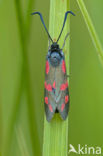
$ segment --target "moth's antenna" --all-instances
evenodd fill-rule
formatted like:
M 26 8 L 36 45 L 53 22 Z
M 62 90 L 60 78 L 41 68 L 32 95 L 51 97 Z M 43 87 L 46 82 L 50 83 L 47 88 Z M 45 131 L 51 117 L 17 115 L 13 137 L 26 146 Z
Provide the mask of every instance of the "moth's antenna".
M 39 12 L 35 12 L 30 15 L 33 15 L 38 14 L 40 17 L 42 23 L 47 33 L 49 38 L 52 42 L 53 44 L 53 41 L 47 29 L 45 24 L 41 13 Z
M 68 13 L 69 13 L 75 16 L 75 14 L 71 11 L 67 11 L 65 14 L 63 25 L 59 36 L 56 43 L 58 42 L 60 38 L 64 28 L 67 17 Z

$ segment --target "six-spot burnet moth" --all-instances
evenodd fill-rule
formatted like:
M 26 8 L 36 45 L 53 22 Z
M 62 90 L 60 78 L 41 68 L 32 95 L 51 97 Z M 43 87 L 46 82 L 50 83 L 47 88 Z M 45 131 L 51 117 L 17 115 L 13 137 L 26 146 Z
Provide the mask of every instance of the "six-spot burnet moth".
M 64 28 L 68 13 L 69 13 L 75 16 L 75 14 L 71 11 L 67 11 L 65 14 L 63 25 L 60 33 L 58 38 L 56 42 L 53 42 L 53 41 L 47 29 L 45 24 L 41 13 L 39 12 L 35 12 L 31 14 L 33 15 L 38 14 L 40 17 L 42 23 L 48 35 L 49 39 L 49 46 L 48 53 L 46 57 L 46 63 L 45 76 L 45 80 L 44 87 L 45 85 L 44 100 L 46 117 L 47 121 L 50 121 L 55 113 L 60 113 L 62 119 L 64 120 L 67 118 L 69 107 L 69 102 L 70 102 L 68 84 L 66 71 L 65 58 L 63 51 L 62 51 L 65 44 L 65 41 L 68 35 L 68 34 L 66 35 L 63 46 L 60 50 L 58 43 L 58 42 L 61 36 L 62 32 Z M 51 40 L 52 44 L 50 46 L 50 42 Z

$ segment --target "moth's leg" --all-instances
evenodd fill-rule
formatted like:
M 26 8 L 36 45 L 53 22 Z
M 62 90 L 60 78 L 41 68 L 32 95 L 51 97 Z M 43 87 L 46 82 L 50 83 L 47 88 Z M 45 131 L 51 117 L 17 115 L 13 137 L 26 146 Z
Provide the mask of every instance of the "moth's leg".
M 63 49 L 65 45 L 66 40 L 69 35 L 69 31 L 65 37 L 64 42 L 62 48 Z

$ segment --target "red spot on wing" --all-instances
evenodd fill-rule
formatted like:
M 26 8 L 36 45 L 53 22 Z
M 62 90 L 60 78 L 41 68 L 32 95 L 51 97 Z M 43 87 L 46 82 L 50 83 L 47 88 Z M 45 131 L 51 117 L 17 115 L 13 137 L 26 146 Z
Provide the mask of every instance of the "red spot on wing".
M 52 86 L 51 85 L 46 83 L 46 80 L 45 82 L 44 86 L 45 84 L 45 89 L 49 91 L 52 91 Z
M 49 72 L 49 63 L 50 62 L 46 61 L 46 74 L 50 73 Z
M 63 111 L 65 106 L 64 102 L 61 106 L 61 111 Z
M 52 112 L 53 112 L 53 108 L 52 108 L 51 104 L 47 105 L 49 106 L 49 110 Z
M 62 70 L 65 74 L 66 70 L 65 61 L 63 59 L 62 64 Z
M 55 88 L 56 82 L 54 80 L 53 84 L 53 88 Z
M 68 86 L 68 82 L 66 80 L 66 83 L 62 84 L 61 83 L 60 90 L 64 91 Z
M 65 104 L 68 103 L 69 99 L 69 96 L 67 94 L 65 97 Z
M 48 97 L 45 97 L 45 103 L 48 104 Z
M 52 91 L 52 86 L 49 84 L 48 84 L 46 89 L 49 91 Z
M 65 82 L 64 84 L 61 84 L 60 89 L 60 90 L 64 91 L 66 88 Z

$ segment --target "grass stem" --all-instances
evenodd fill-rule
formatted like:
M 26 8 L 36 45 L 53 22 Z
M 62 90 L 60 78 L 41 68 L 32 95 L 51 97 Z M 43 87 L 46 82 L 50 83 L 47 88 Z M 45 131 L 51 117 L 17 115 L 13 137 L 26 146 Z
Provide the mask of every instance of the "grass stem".
M 40 146 L 39 139 L 35 141 L 35 136 L 39 135 L 38 134 L 37 127 L 34 123 L 36 123 L 34 115 L 34 107 L 33 102 L 32 91 L 30 81 L 29 64 L 28 59 L 26 39 L 29 37 L 25 35 L 25 30 L 28 30 L 27 31 L 27 35 L 30 33 L 28 33 L 30 25 L 30 24 L 25 23 L 28 25 L 27 29 L 25 29 L 24 21 L 23 18 L 21 9 L 20 0 L 15 0 L 16 14 L 17 12 L 18 25 L 20 41 L 21 46 L 22 50 L 22 56 L 23 62 L 21 68 L 21 75 L 19 84 L 18 91 L 16 94 L 16 99 L 14 103 L 13 109 L 11 115 L 10 120 L 8 124 L 8 128 L 7 135 L 4 147 L 4 155 L 7 156 L 10 149 L 11 144 L 12 136 L 14 129 L 14 125 L 15 127 L 17 117 L 21 99 L 24 88 L 25 83 L 26 85 L 27 100 L 28 110 L 29 124 L 31 140 L 33 154 L 34 156 L 37 152 L 39 156 L 40 154 Z M 31 4 L 30 6 L 29 4 L 29 10 L 30 8 Z M 29 17 L 30 19 L 30 15 L 28 15 Z M 28 18 L 27 21 L 29 22 Z
M 85 5 L 83 0 L 77 0 L 77 2 L 79 6 L 83 16 L 88 29 L 92 40 L 97 52 L 97 54 L 99 57 L 101 63 L 103 66 L 103 49 L 99 40 L 98 36 L 94 27 L 91 19 Z
M 43 147 L 43 156 L 67 156 L 68 150 L 68 118 L 64 121 L 60 118 L 59 114 L 55 114 L 51 122 L 49 124 L 47 121 L 44 115 L 44 130 Z M 67 0 L 50 0 L 50 11 L 49 26 L 49 30 L 50 34 L 53 39 L 53 40 L 57 40 L 58 37 L 61 30 L 64 18 L 65 13 L 67 10 Z M 67 19 L 66 24 L 59 42 L 60 46 L 61 47 L 62 47 L 64 40 L 65 37 L 69 30 L 69 27 L 67 27 L 68 20 Z M 66 52 L 66 58 L 68 58 L 69 56 L 69 44 L 68 39 L 64 48 L 64 52 Z M 69 61 L 66 59 L 67 70 L 69 73 L 68 67 L 69 69 Z M 68 4 L 69 6 L 69 1 Z

